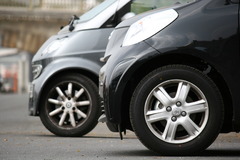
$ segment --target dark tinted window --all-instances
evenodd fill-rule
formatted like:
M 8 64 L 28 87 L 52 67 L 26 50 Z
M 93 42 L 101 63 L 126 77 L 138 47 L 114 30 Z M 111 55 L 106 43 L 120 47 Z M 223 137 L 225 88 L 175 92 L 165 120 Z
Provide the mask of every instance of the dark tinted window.
M 131 6 L 131 11 L 137 14 L 154 9 L 158 8 L 167 7 L 177 4 L 183 4 L 195 1 L 196 0 L 133 0 L 132 7 Z

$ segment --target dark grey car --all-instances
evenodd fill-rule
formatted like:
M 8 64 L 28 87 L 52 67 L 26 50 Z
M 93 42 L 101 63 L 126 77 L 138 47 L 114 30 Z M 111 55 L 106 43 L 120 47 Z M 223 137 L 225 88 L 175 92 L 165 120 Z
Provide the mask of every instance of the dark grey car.
M 136 13 L 142 12 L 154 8 L 154 0 L 146 2 L 140 0 L 132 2 L 131 0 L 107 0 L 83 15 L 79 18 L 75 16 L 70 23 L 70 24 L 63 28 L 58 34 L 53 36 L 43 44 L 32 60 L 33 74 L 34 79 L 30 87 L 29 106 L 29 115 L 34 116 L 40 116 L 42 122 L 47 129 L 53 133 L 60 136 L 81 136 L 86 134 L 94 128 L 101 113 L 101 108 L 97 85 L 98 85 L 98 74 L 100 69 L 103 64 L 99 59 L 103 56 L 108 42 L 108 37 L 118 23 L 125 19 L 134 15 L 132 11 Z

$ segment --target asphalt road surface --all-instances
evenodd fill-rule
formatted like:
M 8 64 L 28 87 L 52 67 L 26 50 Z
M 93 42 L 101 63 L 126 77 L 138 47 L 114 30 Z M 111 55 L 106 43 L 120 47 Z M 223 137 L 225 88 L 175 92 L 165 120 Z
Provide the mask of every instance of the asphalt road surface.
M 134 160 L 138 159 L 145 160 L 143 159 L 152 160 L 168 160 L 172 159 L 185 160 L 191 160 L 214 159 L 220 160 L 231 159 L 231 160 L 238 159 L 240 160 L 240 134 L 234 133 L 224 134 L 220 135 L 217 139 L 207 150 L 192 157 L 188 156 L 183 157 L 161 156 L 150 151 L 142 145 L 132 132 L 127 132 L 127 134 L 124 138 L 124 140 L 120 140 L 118 133 L 111 133 L 104 124 L 99 123 L 95 129 L 84 137 L 70 138 L 57 137 L 44 128 L 39 118 L 40 117 L 31 117 L 27 115 L 28 101 L 28 95 L 6 94 L 0 94 L 0 160 L 66 160 L 70 159 L 99 160 Z

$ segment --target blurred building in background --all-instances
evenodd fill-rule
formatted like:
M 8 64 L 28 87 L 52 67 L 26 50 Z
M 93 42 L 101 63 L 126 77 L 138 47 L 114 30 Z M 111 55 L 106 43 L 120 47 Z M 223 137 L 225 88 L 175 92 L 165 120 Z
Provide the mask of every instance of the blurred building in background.
M 55 34 L 59 31 L 61 26 L 67 25 L 72 15 L 76 15 L 79 16 L 89 10 L 103 1 L 104 0 L 0 0 L 0 92 L 10 92 L 19 93 L 26 92 L 28 84 L 31 80 L 31 59 L 43 43 L 51 36 Z
M 29 80 L 31 79 L 30 64 L 31 58 L 31 54 L 28 53 L 24 51 L 19 51 L 18 49 L 14 48 L 0 48 L 0 82 L 1 84 L 0 88 L 0 92 L 11 93 L 23 93 L 27 91 L 28 90 Z
M 16 48 L 27 51 L 34 54 L 46 39 L 48 39 L 51 35 L 55 34 L 59 31 L 60 27 L 66 25 L 74 14 L 79 16 L 99 3 L 104 0 L 0 0 L 0 32 L 1 46 L 5 47 Z

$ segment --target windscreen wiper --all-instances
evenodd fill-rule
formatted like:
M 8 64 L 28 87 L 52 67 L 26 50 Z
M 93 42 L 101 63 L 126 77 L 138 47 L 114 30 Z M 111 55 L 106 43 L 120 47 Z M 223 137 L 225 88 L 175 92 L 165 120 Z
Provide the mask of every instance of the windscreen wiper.
M 69 23 L 69 31 L 73 31 L 75 27 L 73 25 L 75 20 L 79 20 L 81 18 L 77 17 L 79 16 L 73 15 Z

